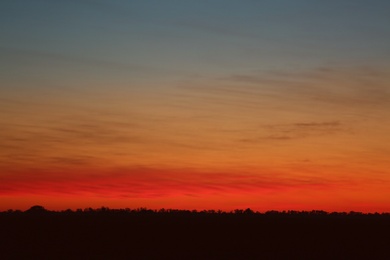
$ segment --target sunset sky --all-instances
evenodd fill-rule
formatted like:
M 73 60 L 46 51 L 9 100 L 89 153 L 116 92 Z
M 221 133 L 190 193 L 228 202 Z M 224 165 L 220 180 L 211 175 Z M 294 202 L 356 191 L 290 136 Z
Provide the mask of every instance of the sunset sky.
M 143 0 L 2 0 L 0 9 L 0 211 L 12 208 L 24 210 L 37 204 L 53 210 L 93 207 L 127 208 L 232 209 L 249 207 L 255 210 L 308 210 L 380 212 L 390 211 L 390 1 L 386 0 L 261 0 Z

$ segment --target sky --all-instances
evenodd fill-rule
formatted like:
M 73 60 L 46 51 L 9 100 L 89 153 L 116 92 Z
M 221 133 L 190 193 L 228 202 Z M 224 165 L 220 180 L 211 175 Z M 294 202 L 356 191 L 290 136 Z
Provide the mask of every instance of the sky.
M 385 0 L 362 1 L 276 0 L 165 0 L 134 1 L 130 0 L 2 0 L 0 11 L 0 210 L 25 209 L 38 204 L 54 210 L 92 207 L 131 208 L 223 209 L 250 208 L 257 211 L 278 210 L 305 210 L 390 212 L 390 2 Z

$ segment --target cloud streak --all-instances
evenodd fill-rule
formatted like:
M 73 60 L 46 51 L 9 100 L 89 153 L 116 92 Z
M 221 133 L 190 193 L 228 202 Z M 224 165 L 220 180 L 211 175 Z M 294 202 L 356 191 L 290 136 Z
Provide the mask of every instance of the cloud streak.
M 39 50 L 16 48 L 12 47 L 8 47 L 0 46 L 0 52 L 5 56 L 9 57 L 9 60 L 21 60 L 25 62 L 28 60 L 36 61 L 36 63 L 41 63 L 37 60 L 47 60 L 55 62 L 76 64 L 81 65 L 107 69 L 114 70 L 122 70 L 142 72 L 143 71 L 157 73 L 159 69 L 154 68 L 137 64 L 132 64 L 124 62 L 93 58 L 85 56 L 82 56 L 70 53 L 64 53 L 45 51 Z M 159 71 L 164 71 L 164 68 Z
M 390 79 L 388 72 L 385 68 L 371 67 L 349 67 L 351 68 L 320 67 L 320 68 L 304 72 L 254 72 L 246 74 L 235 74 L 219 79 L 225 83 L 234 82 L 244 84 L 243 88 L 253 91 L 261 91 L 273 93 L 282 98 L 293 100 L 310 102 L 320 104 L 328 104 L 340 106 L 346 106 L 357 107 L 357 105 L 367 107 L 374 105 L 379 106 L 384 106 L 389 104 L 390 98 L 388 83 Z
M 287 189 L 325 189 L 329 188 L 333 185 L 319 178 L 308 178 L 300 179 L 288 177 L 275 177 L 270 174 L 266 174 L 238 172 L 233 173 L 225 172 L 200 172 L 189 169 L 168 169 L 138 168 L 123 168 L 113 171 L 111 170 L 105 173 L 94 174 L 85 172 L 77 175 L 66 172 L 44 171 L 25 174 L 21 173 L 17 175 L 1 176 L 0 190 L 2 195 L 9 194 L 39 194 L 43 195 L 56 194 L 63 194 L 96 195 L 106 197 L 124 197 L 141 198 L 167 196 L 167 197 L 186 194 L 192 194 L 192 196 L 207 196 L 207 194 L 261 194 L 271 192 L 280 192 Z

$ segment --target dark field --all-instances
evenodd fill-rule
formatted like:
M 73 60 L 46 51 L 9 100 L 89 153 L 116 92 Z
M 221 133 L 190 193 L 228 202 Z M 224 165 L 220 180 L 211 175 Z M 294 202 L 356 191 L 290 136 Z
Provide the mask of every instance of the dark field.
M 110 210 L 106 209 L 72 212 L 48 212 L 38 209 L 27 212 L 0 212 L 0 259 L 390 259 L 390 214 L 364 214 L 354 213 L 350 214 L 340 213 L 327 214 L 323 212 L 295 212 L 258 214 L 250 211 L 236 211 L 236 213 L 175 211 L 154 212 L 149 210 Z

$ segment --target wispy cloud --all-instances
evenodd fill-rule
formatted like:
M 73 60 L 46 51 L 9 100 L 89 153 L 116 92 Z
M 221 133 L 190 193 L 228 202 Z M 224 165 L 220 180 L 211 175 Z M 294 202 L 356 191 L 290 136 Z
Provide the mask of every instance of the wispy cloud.
M 128 5 L 121 3 L 117 1 L 93 0 L 70 0 L 62 3 L 60 3 L 67 6 L 71 6 L 73 8 L 91 9 L 100 13 L 100 15 L 108 15 L 112 18 L 117 18 L 119 17 L 123 20 L 131 21 L 133 13 L 133 11 Z M 48 3 L 49 4 L 55 4 L 48 0 L 40 0 Z M 54 3 L 57 4 L 59 3 Z
M 107 69 L 117 69 L 131 71 L 143 71 L 156 72 L 156 69 L 150 67 L 137 64 L 132 64 L 124 62 L 100 59 L 93 57 L 82 56 L 69 53 L 64 53 L 45 51 L 29 49 L 25 49 L 10 47 L 0 47 L 0 52 L 4 57 L 8 57 L 9 61 L 22 60 L 29 60 L 40 59 L 52 61 L 56 62 L 80 64 L 82 65 L 99 67 Z
M 34 174 L 19 173 L 18 175 L 4 176 L 0 176 L 2 179 L 0 186 L 0 194 L 72 194 L 97 195 L 105 197 L 129 197 L 140 198 L 181 195 L 186 194 L 192 194 L 195 196 L 204 196 L 208 194 L 240 194 L 247 193 L 252 194 L 282 191 L 288 189 L 314 188 L 318 189 L 331 187 L 332 184 L 320 178 L 304 178 L 300 179 L 295 177 L 275 177 L 269 174 L 250 173 L 240 172 L 231 173 L 227 172 L 198 172 L 188 168 L 180 169 L 129 168 L 124 168 L 116 170 L 92 175 L 87 172 L 80 174 L 72 174 L 61 172 L 50 171 L 36 172 Z
M 241 84 L 240 88 L 249 89 L 256 89 L 270 92 L 276 94 L 281 98 L 290 99 L 297 99 L 297 101 L 315 102 L 319 105 L 324 104 L 330 104 L 338 106 L 348 106 L 357 105 L 352 107 L 382 106 L 388 105 L 390 100 L 390 91 L 388 85 L 390 79 L 388 71 L 382 67 L 371 67 L 320 67 L 314 70 L 285 72 L 281 71 L 273 71 L 267 72 L 255 71 L 244 74 L 234 74 L 220 79 L 225 83 L 234 82 Z
M 260 127 L 261 130 L 257 137 L 246 138 L 240 139 L 241 142 L 248 143 L 254 143 L 268 141 L 287 141 L 306 138 L 311 137 L 317 137 L 329 135 L 336 134 L 343 132 L 350 132 L 350 130 L 337 121 L 332 121 L 328 122 L 303 122 L 287 124 L 282 124 L 264 125 Z

